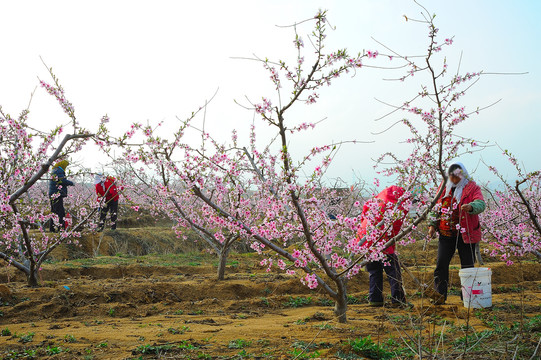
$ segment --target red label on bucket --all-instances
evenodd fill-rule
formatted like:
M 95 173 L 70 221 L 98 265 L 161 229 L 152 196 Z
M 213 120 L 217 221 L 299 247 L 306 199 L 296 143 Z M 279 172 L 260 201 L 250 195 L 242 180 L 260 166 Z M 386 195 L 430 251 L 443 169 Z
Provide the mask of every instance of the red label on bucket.
M 472 288 L 472 295 L 482 295 L 484 293 L 482 289 L 477 290 L 473 290 Z

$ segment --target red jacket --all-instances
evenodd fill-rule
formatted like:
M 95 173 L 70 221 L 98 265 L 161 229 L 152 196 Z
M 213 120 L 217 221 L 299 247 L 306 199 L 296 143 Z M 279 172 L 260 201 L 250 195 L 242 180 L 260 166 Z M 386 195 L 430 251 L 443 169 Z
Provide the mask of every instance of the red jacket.
M 476 243 L 480 242 L 482 234 L 480 225 L 479 216 L 478 214 L 470 214 L 460 210 L 459 220 L 461 228 L 467 230 L 462 235 L 464 243 Z M 480 187 L 473 181 L 469 181 L 464 188 L 461 197 L 459 204 L 459 210 L 462 205 L 471 203 L 476 200 L 484 200 L 484 198 Z M 439 200 L 439 204 L 441 204 L 446 194 L 442 194 Z
M 99 201 L 105 194 L 105 202 L 114 201 L 119 201 L 119 195 L 115 183 L 116 179 L 113 177 L 107 177 L 105 181 L 95 185 L 96 189 L 97 196 Z
M 378 205 L 380 206 L 380 214 L 376 220 L 376 224 L 380 222 L 383 218 L 383 214 L 387 208 L 387 204 L 396 204 L 401 196 L 402 197 L 405 191 L 402 187 L 396 186 L 393 185 L 385 189 L 376 196 L 374 200 L 378 201 Z M 390 236 L 388 235 L 383 236 L 380 242 L 386 242 L 395 236 L 399 233 L 403 223 L 403 221 L 407 213 L 401 204 L 396 208 L 404 212 L 404 217 L 394 222 L 393 225 Z M 357 238 L 359 242 L 366 234 L 368 222 L 365 215 L 369 213 L 370 209 L 369 205 L 365 203 L 363 207 L 361 227 L 359 228 Z M 395 250 L 395 244 L 382 251 L 386 254 L 394 254 Z M 369 247 L 372 245 L 372 241 L 366 241 L 361 247 Z

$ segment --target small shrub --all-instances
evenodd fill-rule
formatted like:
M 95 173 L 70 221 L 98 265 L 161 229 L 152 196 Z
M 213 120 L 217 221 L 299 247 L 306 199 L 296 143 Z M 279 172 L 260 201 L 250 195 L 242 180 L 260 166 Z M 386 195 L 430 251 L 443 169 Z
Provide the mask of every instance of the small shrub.
M 24 351 L 25 357 L 31 358 L 35 358 L 37 354 L 37 350 L 35 349 L 25 349 Z
M 460 337 L 454 340 L 453 343 L 455 346 L 462 347 L 467 344 L 469 345 L 471 350 L 476 350 L 474 351 L 480 350 L 480 349 L 479 345 L 471 348 L 471 344 L 475 344 L 477 342 L 481 342 L 478 340 L 488 338 L 494 335 L 495 333 L 494 331 L 490 330 L 483 330 L 483 331 L 476 333 L 474 332 L 471 334 Z
M 234 339 L 236 340 L 231 340 L 228 345 L 228 348 L 233 349 L 242 349 L 251 345 L 251 341 L 243 340 L 245 339 Z
M 184 341 L 177 346 L 178 349 L 183 350 L 194 350 L 198 349 L 198 346 L 192 344 L 186 341 Z
M 66 336 L 65 334 L 64 340 L 65 342 L 70 343 L 75 343 L 77 341 L 75 337 L 73 335 L 67 334 Z
M 12 335 L 11 331 L 7 328 L 6 328 L 2 329 L 2 330 L 0 334 L 2 336 L 10 336 Z
M 334 303 L 331 299 L 325 298 L 319 298 L 318 300 L 318 304 L 321 306 L 333 306 L 334 304 Z
M 291 358 L 300 359 L 307 359 L 320 358 L 320 354 L 318 351 L 310 352 L 306 352 L 308 351 L 303 352 L 303 349 L 299 349 L 297 348 L 290 351 L 289 350 L 289 354 Z
M 180 328 L 168 328 L 168 330 L 167 331 L 172 334 L 183 334 L 189 331 L 191 329 L 187 326 L 183 326 Z
M 305 341 L 300 340 L 292 343 L 291 347 L 295 348 L 296 349 L 306 350 L 307 351 L 315 349 L 318 346 L 314 343 L 309 343 Z
M 541 331 L 541 315 L 537 315 L 530 319 L 526 325 L 527 330 L 531 332 L 537 332 Z
M 361 355 L 367 357 L 371 359 L 380 360 L 384 360 L 391 359 L 395 356 L 393 353 L 388 351 L 384 348 L 378 344 L 374 343 L 370 336 L 366 337 L 360 338 L 350 341 L 350 345 L 352 349 L 356 354 Z
M 162 345 L 153 345 L 148 344 L 144 345 L 138 346 L 134 352 L 136 353 L 145 354 L 153 354 L 157 355 L 161 353 L 169 351 L 173 346 L 168 344 Z
M 30 333 L 24 334 L 19 336 L 19 342 L 24 343 L 32 342 L 35 335 L 35 333 L 31 332 Z
M 301 297 L 295 297 L 295 298 L 290 296 L 288 300 L 283 304 L 285 305 L 283 306 L 296 308 L 310 305 L 312 302 L 312 298 L 310 297 L 305 298 Z
M 47 355 L 51 356 L 52 355 L 58 354 L 62 352 L 62 349 L 60 347 L 56 346 L 50 347 L 52 346 L 48 346 L 46 350 Z

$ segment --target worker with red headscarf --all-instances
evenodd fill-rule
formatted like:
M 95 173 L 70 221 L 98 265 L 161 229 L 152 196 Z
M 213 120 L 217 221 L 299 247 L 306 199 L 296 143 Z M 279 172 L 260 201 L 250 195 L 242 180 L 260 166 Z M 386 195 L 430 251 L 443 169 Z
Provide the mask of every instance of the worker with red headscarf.
M 360 243 L 366 238 L 370 237 L 370 226 L 377 228 L 372 231 L 378 231 L 376 241 L 382 245 L 394 237 L 399 233 L 405 217 L 407 213 L 403 206 L 405 189 L 398 186 L 390 186 L 382 191 L 374 198 L 366 202 L 363 207 L 361 226 L 358 232 L 358 239 Z M 384 305 L 383 292 L 383 273 L 384 271 L 387 275 L 391 290 L 392 306 L 407 306 L 405 295 L 402 285 L 400 266 L 398 258 L 395 252 L 395 246 L 394 244 L 381 251 L 385 256 L 383 260 L 373 261 L 366 265 L 366 269 L 369 273 L 369 302 L 371 306 L 379 307 Z M 390 225 L 381 224 L 385 213 L 388 209 L 401 216 L 392 225 L 389 229 L 383 228 Z M 361 244 L 361 248 L 367 248 L 371 251 L 377 251 L 378 245 L 373 243 L 375 239 L 370 239 Z
M 103 231 L 108 211 L 111 215 L 111 230 L 116 230 L 117 222 L 119 194 L 116 185 L 116 180 L 114 177 L 106 176 L 102 174 L 96 174 L 94 183 L 97 195 L 100 202 L 100 218 L 98 227 L 98 231 Z

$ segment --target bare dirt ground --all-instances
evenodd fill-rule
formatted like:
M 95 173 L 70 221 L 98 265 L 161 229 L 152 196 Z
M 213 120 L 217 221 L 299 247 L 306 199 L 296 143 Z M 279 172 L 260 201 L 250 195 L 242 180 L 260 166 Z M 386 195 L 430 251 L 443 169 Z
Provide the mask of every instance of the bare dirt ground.
M 225 282 L 215 280 L 216 258 L 200 252 L 187 254 L 132 256 L 106 256 L 48 263 L 41 272 L 42 288 L 28 288 L 20 275 L 11 268 L 0 269 L 0 323 L 0 356 L 6 358 L 102 359 L 165 358 L 196 359 L 287 359 L 326 358 L 330 359 L 381 358 L 413 358 L 417 339 L 422 338 L 423 347 L 443 355 L 464 353 L 466 358 L 514 358 L 530 358 L 541 336 L 541 264 L 528 261 L 509 267 L 499 262 L 488 263 L 493 272 L 493 308 L 470 311 L 463 307 L 458 294 L 460 287 L 456 262 L 452 266 L 452 282 L 451 295 L 446 305 L 434 306 L 420 295 L 409 275 L 403 274 L 412 309 L 372 308 L 366 304 L 368 277 L 364 272 L 348 283 L 350 302 L 347 325 L 335 322 L 331 300 L 320 290 L 312 291 L 300 284 L 298 279 L 279 273 L 267 273 L 259 266 L 256 254 L 233 254 L 230 259 Z M 425 253 L 417 246 L 402 251 L 401 258 L 416 277 L 427 283 L 431 281 L 436 248 L 435 241 Z

